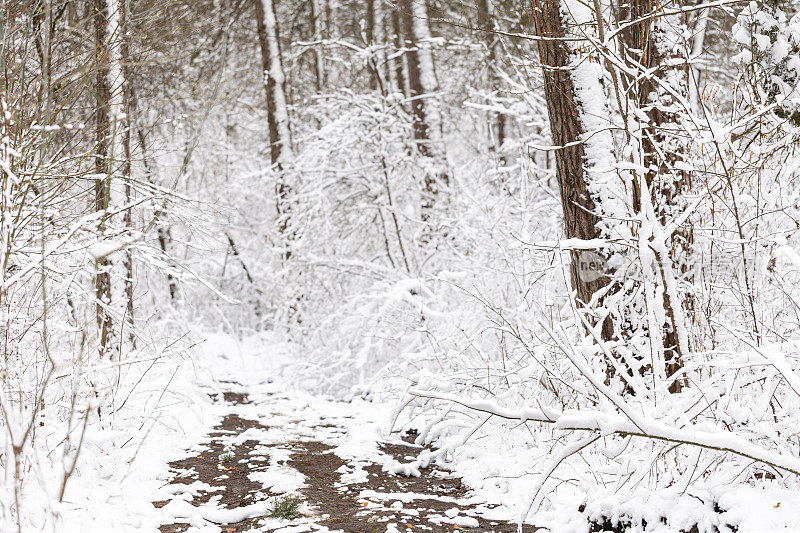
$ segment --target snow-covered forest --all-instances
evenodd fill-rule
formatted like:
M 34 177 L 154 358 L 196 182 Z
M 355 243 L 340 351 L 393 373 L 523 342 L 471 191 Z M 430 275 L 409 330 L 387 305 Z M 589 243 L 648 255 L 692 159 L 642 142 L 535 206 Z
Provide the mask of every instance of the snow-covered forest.
M 800 0 L 0 0 L 0 472 L 0 532 L 445 531 L 740 533 L 800 531 L 800 55 Z

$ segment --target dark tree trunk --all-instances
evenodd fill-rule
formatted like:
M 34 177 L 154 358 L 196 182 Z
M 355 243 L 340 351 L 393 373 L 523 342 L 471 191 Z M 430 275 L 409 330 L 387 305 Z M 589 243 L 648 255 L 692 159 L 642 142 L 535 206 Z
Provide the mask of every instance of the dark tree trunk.
M 421 219 L 427 224 L 432 220 L 431 215 L 441 189 L 449 184 L 449 175 L 446 169 L 446 158 L 442 141 L 441 123 L 437 108 L 429 107 L 437 105 L 435 98 L 431 93 L 435 91 L 432 69 L 433 61 L 429 48 L 424 49 L 427 55 L 422 55 L 423 40 L 428 32 L 427 27 L 428 22 L 420 12 L 426 9 L 420 4 L 415 4 L 418 0 L 398 0 L 397 6 L 400 13 L 400 23 L 405 47 L 409 49 L 405 55 L 408 75 L 409 96 L 411 100 L 412 122 L 417 149 L 422 156 L 433 160 L 433 170 L 426 171 L 424 178 L 424 187 L 421 205 Z M 429 240 L 427 230 L 423 236 L 423 241 Z
M 126 117 L 121 123 L 123 127 L 122 137 L 124 158 L 122 170 L 122 177 L 124 181 L 124 191 L 126 203 L 130 204 L 132 197 L 132 189 L 131 185 L 132 171 L 131 126 L 133 106 L 133 98 L 131 88 L 132 64 L 130 53 L 128 25 L 130 21 L 129 6 L 128 0 L 120 0 L 121 11 L 120 15 L 121 33 L 120 48 L 124 86 L 123 87 L 123 110 Z M 134 279 L 133 256 L 131 250 L 126 248 L 124 261 L 125 275 L 126 320 L 132 327 L 134 323 Z M 123 214 L 125 227 L 130 231 L 133 225 L 132 208 L 128 207 Z M 135 345 L 135 336 L 131 330 L 129 336 L 131 344 Z
M 633 95 L 634 104 L 648 116 L 648 123 L 642 125 L 641 145 L 643 166 L 648 169 L 645 180 L 656 216 L 661 224 L 665 224 L 674 212 L 680 197 L 690 186 L 690 173 L 676 170 L 676 164 L 684 159 L 683 140 L 678 128 L 681 118 L 677 112 L 666 108 L 674 97 L 664 92 L 659 82 L 666 83 L 668 75 L 674 86 L 676 80 L 680 80 L 680 85 L 673 88 L 688 98 L 688 85 L 684 75 L 686 66 L 675 64 L 670 60 L 680 59 L 681 46 L 666 46 L 670 51 L 659 50 L 655 18 L 650 15 L 666 7 L 654 0 L 629 0 L 622 7 L 620 20 L 644 20 L 631 26 L 621 34 L 626 61 L 638 70 L 643 69 L 652 72 L 652 76 L 640 76 L 627 80 L 627 93 Z M 688 294 L 683 294 L 681 302 L 671 302 L 669 294 L 665 291 L 663 304 L 667 320 L 664 329 L 665 362 L 667 374 L 673 374 L 682 367 L 682 357 L 676 322 L 674 307 L 681 306 L 690 313 L 693 304 Z M 670 261 L 675 260 L 679 271 L 686 273 L 686 263 L 681 264 L 690 252 L 693 237 L 691 226 L 687 224 L 672 236 Z M 636 213 L 642 212 L 640 181 L 633 180 L 633 206 Z M 669 386 L 672 392 L 680 391 L 681 381 L 676 381 Z M 680 8 L 680 0 L 667 3 Z M 673 268 L 671 264 L 661 268 Z
M 398 0 L 400 11 L 401 33 L 403 37 L 403 46 L 409 50 L 405 53 L 408 75 L 409 97 L 413 99 L 411 106 L 412 110 L 414 137 L 418 142 L 417 146 L 421 154 L 425 156 L 431 156 L 427 141 L 430 137 L 426 116 L 424 99 L 419 97 L 425 94 L 425 90 L 422 84 L 418 52 L 413 24 L 412 2 L 416 0 Z
M 553 144 L 562 148 L 555 151 L 556 171 L 562 202 L 566 237 L 589 240 L 600 236 L 597 226 L 599 219 L 594 213 L 595 205 L 588 190 L 584 148 L 580 141 L 583 133 L 577 102 L 570 70 L 566 68 L 569 64 L 569 53 L 563 41 L 556 40 L 565 37 L 559 6 L 559 0 L 533 0 L 533 18 L 536 34 L 550 39 L 538 41 L 538 49 L 543 72 L 545 92 Z M 588 303 L 596 292 L 609 284 L 609 278 L 603 277 L 587 281 L 580 271 L 580 253 L 573 250 L 571 258 L 571 278 L 579 303 Z M 603 340 L 610 340 L 613 335 L 613 326 L 607 318 L 602 325 Z
M 95 50 L 96 74 L 95 91 L 96 99 L 95 122 L 96 131 L 95 146 L 95 169 L 96 177 L 94 183 L 94 211 L 107 210 L 109 197 L 109 150 L 110 120 L 108 110 L 110 98 L 110 90 L 108 82 L 109 66 L 107 51 L 108 37 L 108 14 L 105 0 L 93 0 L 93 15 L 95 30 Z M 113 327 L 110 309 L 112 296 L 110 275 L 111 263 L 109 259 L 103 257 L 97 259 L 94 281 L 96 304 L 96 318 L 99 335 L 99 349 L 101 357 L 111 351 L 110 341 Z
M 494 19 L 491 9 L 490 0 L 476 0 L 476 4 L 478 19 L 478 26 L 484 37 L 484 43 L 486 47 L 486 63 L 489 87 L 494 94 L 500 90 L 500 80 L 497 73 L 498 49 L 499 40 L 495 32 Z M 491 147 L 493 151 L 499 152 L 505 140 L 505 114 L 496 112 L 490 112 L 489 125 L 489 131 Z M 501 155 L 500 163 L 504 165 L 504 159 Z
M 267 117 L 269 133 L 271 162 L 278 165 L 281 152 L 281 143 L 276 116 L 276 101 L 275 96 L 276 86 L 276 82 L 274 78 L 268 74 L 271 70 L 272 66 L 272 60 L 269 40 L 267 34 L 267 30 L 264 22 L 265 18 L 264 6 L 261 0 L 257 0 L 255 3 L 257 27 L 262 61 L 262 68 L 265 74 L 264 77 L 265 83 L 267 110 L 268 115 Z
M 365 33 L 366 43 L 369 47 L 375 43 L 376 9 L 376 2 L 381 0 L 367 0 L 366 13 L 366 24 Z M 368 63 L 368 67 L 371 75 L 369 83 L 369 88 L 373 90 L 377 89 L 380 84 L 380 73 L 376 66 L 375 61 L 371 59 Z
M 409 96 L 408 82 L 404 73 L 405 68 L 404 64 L 406 55 L 405 53 L 395 55 L 394 64 L 397 82 L 397 88 L 407 99 Z M 400 18 L 399 9 L 392 9 L 391 13 L 392 29 L 394 36 L 394 46 L 396 50 L 400 50 L 404 48 L 403 31 L 402 33 Z
M 661 222 L 665 224 L 670 206 L 674 206 L 675 200 L 690 184 L 690 173 L 674 170 L 675 163 L 683 159 L 682 145 L 676 142 L 674 150 L 666 151 L 659 155 L 658 147 L 667 143 L 677 132 L 668 130 L 663 127 L 681 121 L 677 112 L 665 109 L 667 101 L 653 102 L 653 96 L 665 93 L 659 86 L 670 72 L 679 69 L 682 76 L 686 67 L 682 65 L 671 65 L 669 60 L 679 59 L 679 53 L 665 53 L 659 50 L 654 41 L 654 17 L 648 16 L 659 10 L 663 10 L 664 6 L 654 0 L 629 0 L 623 7 L 622 20 L 644 20 L 627 28 L 622 34 L 626 57 L 635 67 L 640 66 L 654 74 L 650 76 L 638 76 L 629 88 L 637 106 L 647 114 L 649 121 L 642 136 L 642 149 L 644 153 L 644 166 L 650 169 L 646 176 L 646 182 L 651 192 L 652 201 Z M 641 204 L 638 183 L 634 181 L 635 193 L 633 199 L 635 212 L 641 211 Z M 679 89 L 688 95 L 688 86 L 684 78 Z M 680 7 L 681 2 L 671 1 L 672 7 Z M 670 101 L 673 96 L 663 95 Z
M 365 30 L 365 34 L 366 44 L 371 47 L 383 44 L 383 15 L 382 4 L 383 0 L 367 0 L 366 13 L 367 22 Z M 384 81 L 382 78 L 381 69 L 384 65 L 385 61 L 385 55 L 382 49 L 377 50 L 373 49 L 370 54 L 367 63 L 367 67 L 370 73 L 369 87 L 373 90 L 378 90 L 382 95 L 386 95 L 386 89 Z
M 323 47 L 319 45 L 315 45 L 312 51 L 313 55 L 316 86 L 317 93 L 321 93 L 325 84 L 325 79 L 323 51 Z M 310 19 L 313 34 L 312 37 L 313 40 L 318 40 L 322 38 L 320 27 L 320 18 L 321 14 L 318 9 L 317 0 L 308 0 Z M 259 16 L 260 24 L 263 24 L 263 17 Z M 259 30 L 259 39 L 262 39 L 261 30 Z

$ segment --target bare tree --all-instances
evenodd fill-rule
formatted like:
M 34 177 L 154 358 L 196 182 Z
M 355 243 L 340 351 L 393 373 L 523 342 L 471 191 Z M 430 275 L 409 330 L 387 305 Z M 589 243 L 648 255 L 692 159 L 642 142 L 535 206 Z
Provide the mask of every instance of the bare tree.
M 403 33 L 401 28 L 400 15 L 399 9 L 396 8 L 391 10 L 391 15 L 390 15 L 392 27 L 394 46 L 396 51 L 393 62 L 395 74 L 396 89 L 408 98 L 410 93 L 407 70 L 406 54 L 401 52 L 404 47 Z
M 430 168 L 425 171 L 423 196 L 421 213 L 423 221 L 429 222 L 431 210 L 435 204 L 441 188 L 449 185 L 449 176 L 446 166 L 446 156 L 442 136 L 442 124 L 438 93 L 439 89 L 435 74 L 430 30 L 426 1 L 399 0 L 397 5 L 400 13 L 401 30 L 408 50 L 405 54 L 408 74 L 409 95 L 411 102 L 414 135 L 419 153 L 431 162 Z
M 500 43 L 495 24 L 492 0 L 476 0 L 478 26 L 484 38 L 485 54 L 485 59 L 489 88 L 494 95 L 501 90 L 500 77 L 497 70 L 497 63 L 499 59 L 498 51 Z M 499 153 L 505 139 L 506 133 L 505 114 L 492 111 L 490 115 L 488 126 L 489 132 L 489 138 L 492 150 Z M 504 164 L 502 155 L 499 163 Z
M 368 65 L 371 74 L 369 87 L 372 89 L 378 89 L 385 94 L 385 85 L 381 70 L 387 64 L 385 50 L 383 46 L 384 42 L 384 26 L 383 22 L 384 8 L 383 0 L 367 0 L 366 11 L 366 27 L 364 32 L 365 44 L 373 49 L 370 53 Z
M 127 207 L 123 213 L 123 224 L 127 232 L 133 228 L 133 210 L 130 206 L 132 198 L 132 174 L 131 115 L 133 111 L 131 81 L 130 37 L 129 33 L 130 11 L 130 0 L 112 0 L 111 6 L 119 12 L 111 19 L 117 22 L 112 24 L 113 31 L 117 32 L 116 39 L 119 45 L 114 47 L 116 52 L 112 60 L 117 62 L 116 70 L 117 80 L 112 80 L 116 86 L 113 90 L 117 93 L 118 101 L 119 115 L 116 120 L 117 140 L 121 145 L 121 169 L 120 176 L 124 189 L 122 194 Z M 124 279 L 125 319 L 130 326 L 134 325 L 134 277 L 133 254 L 129 247 L 124 252 Z M 135 336 L 131 330 L 129 334 L 130 343 L 135 344 Z
M 285 169 L 293 160 L 288 109 L 285 88 L 285 79 L 279 40 L 279 29 L 273 0 L 259 0 L 255 2 L 257 27 L 261 53 L 267 104 L 271 162 L 277 170 L 276 197 L 277 212 L 280 218 L 279 227 L 280 232 L 285 234 L 288 228 L 290 213 L 288 198 L 290 190 L 285 180 Z
M 109 208 L 112 155 L 109 144 L 111 132 L 111 118 L 109 112 L 111 97 L 111 89 L 109 85 L 110 69 L 108 47 L 110 37 L 109 24 L 110 15 L 107 0 L 93 0 L 93 14 L 95 34 L 95 67 L 96 71 L 95 92 L 96 99 L 95 120 L 96 133 L 95 146 L 94 210 L 98 212 L 105 211 Z M 105 255 L 95 259 L 96 266 L 94 280 L 96 303 L 96 318 L 99 334 L 99 349 L 101 356 L 107 354 L 112 348 L 113 323 L 111 309 L 112 300 L 111 279 L 111 262 Z M 104 233 L 107 218 L 103 216 L 100 223 L 99 233 Z
M 623 76 L 623 89 L 626 95 L 624 115 L 639 123 L 639 132 L 633 140 L 629 134 L 628 142 L 638 146 L 640 151 L 638 164 L 646 170 L 643 181 L 633 180 L 633 211 L 647 217 L 648 200 L 657 223 L 663 226 L 676 214 L 681 205 L 682 196 L 691 185 L 691 174 L 680 167 L 686 156 L 686 133 L 683 127 L 684 115 L 688 110 L 682 107 L 690 98 L 686 65 L 688 47 L 682 31 L 686 27 L 682 15 L 665 16 L 665 11 L 683 5 L 680 0 L 661 3 L 651 0 L 635 0 L 625 5 L 619 17 L 627 24 L 621 35 L 621 46 L 624 60 L 634 75 Z M 682 354 L 686 352 L 688 341 L 679 337 L 687 326 L 681 322 L 679 308 L 689 310 L 692 305 L 688 292 L 679 294 L 667 289 L 667 281 L 662 279 L 665 321 L 663 327 L 664 356 L 667 374 L 673 374 L 680 368 Z M 685 262 L 691 250 L 692 228 L 687 222 L 671 236 L 669 254 L 660 260 L 668 262 L 659 269 L 662 274 L 673 269 L 673 262 L 680 272 L 686 273 L 687 269 Z M 680 381 L 671 384 L 674 391 L 680 390 Z M 647 121 L 638 121 L 641 116 L 647 117 Z
M 312 38 L 316 43 L 312 50 L 314 61 L 314 68 L 316 87 L 317 93 L 322 92 L 326 82 L 326 77 L 324 57 L 324 46 L 318 43 L 323 39 L 323 19 L 324 13 L 319 0 L 308 0 L 309 15 L 312 32 Z

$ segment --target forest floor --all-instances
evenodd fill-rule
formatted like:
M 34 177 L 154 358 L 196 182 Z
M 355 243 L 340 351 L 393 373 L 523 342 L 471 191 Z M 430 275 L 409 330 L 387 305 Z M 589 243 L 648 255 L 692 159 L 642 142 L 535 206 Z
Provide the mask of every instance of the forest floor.
M 397 423 L 404 431 L 389 431 L 396 400 L 385 402 L 357 396 L 346 402 L 307 393 L 292 385 L 309 370 L 298 365 L 293 348 L 265 334 L 239 339 L 223 334 L 197 335 L 204 339 L 192 357 L 174 358 L 141 374 L 134 389 L 120 396 L 117 428 L 101 428 L 87 432 L 80 463 L 58 512 L 58 533 L 113 532 L 157 533 L 302 532 L 391 533 L 476 531 L 514 533 L 521 508 L 526 509 L 543 455 L 551 444 L 526 426 L 501 427 L 457 446 L 446 464 L 420 468 L 416 478 L 397 474 L 417 470 L 410 465 L 424 449 L 413 443 L 412 421 Z M 800 531 L 800 493 L 790 488 L 735 486 L 701 493 L 651 494 L 646 487 L 624 499 L 610 489 L 591 488 L 591 507 L 583 507 L 588 498 L 576 481 L 588 478 L 581 464 L 562 473 L 558 485 L 548 491 L 549 506 L 529 514 L 524 533 L 543 529 L 554 533 L 623 530 L 618 524 L 637 523 L 631 532 L 674 533 L 710 532 L 769 533 Z M 439 435 L 439 442 L 461 443 Z M 45 530 L 32 524 L 26 531 Z
M 386 532 L 449 532 L 467 530 L 487 532 L 517 532 L 517 525 L 509 522 L 509 509 L 500 502 L 489 502 L 470 491 L 454 473 L 437 466 L 421 469 L 418 477 L 393 474 L 402 463 L 412 462 L 423 448 L 413 444 L 413 434 L 387 435 L 384 429 L 392 406 L 361 401 L 339 402 L 290 391 L 279 379 L 248 379 L 246 384 L 230 378 L 218 380 L 220 389 L 210 395 L 218 417 L 203 439 L 185 450 L 185 457 L 169 462 L 169 470 L 153 504 L 157 509 L 161 532 L 266 532 L 287 533 L 341 531 L 349 533 Z M 227 365 L 229 375 L 242 374 L 238 365 Z M 530 525 L 524 531 L 535 531 Z

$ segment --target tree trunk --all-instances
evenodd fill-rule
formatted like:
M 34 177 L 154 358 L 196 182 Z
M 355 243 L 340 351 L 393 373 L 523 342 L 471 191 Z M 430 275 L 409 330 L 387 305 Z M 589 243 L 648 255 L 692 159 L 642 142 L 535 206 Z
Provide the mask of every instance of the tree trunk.
M 710 12 L 710 8 L 706 8 L 699 12 L 695 19 L 692 35 L 691 59 L 696 61 L 701 56 L 704 46 Z M 700 86 L 702 82 L 703 74 L 703 68 L 696 66 L 690 66 L 689 71 L 689 89 L 690 101 L 693 113 L 700 114 L 701 106 L 701 95 Z
M 290 189 L 285 179 L 286 167 L 291 164 L 293 158 L 290 133 L 288 109 L 285 90 L 285 80 L 279 41 L 279 32 L 275 8 L 273 0 L 257 0 L 255 3 L 258 35 L 260 44 L 267 103 L 271 161 L 277 172 L 276 189 L 276 207 L 279 219 L 279 232 L 287 237 L 290 218 L 290 207 L 288 201 Z M 288 258 L 289 253 L 287 251 L 284 257 Z
M 543 74 L 545 92 L 553 144 L 560 148 L 555 151 L 556 173 L 561 197 L 566 237 L 588 240 L 601 237 L 598 227 L 600 220 L 595 213 L 595 203 L 589 192 L 584 149 L 582 137 L 585 132 L 579 115 L 580 109 L 569 67 L 570 55 L 565 43 L 561 39 L 565 38 L 559 0 L 533 0 L 533 14 L 536 35 L 548 38 L 538 41 L 538 48 Z M 585 304 L 591 301 L 595 293 L 608 285 L 609 279 L 603 276 L 596 279 L 592 276 L 587 277 L 580 267 L 581 254 L 574 250 L 571 255 L 571 279 L 579 304 Z M 613 325 L 607 317 L 602 324 L 602 336 L 604 340 L 611 340 L 613 333 Z
M 320 44 L 316 44 L 313 49 L 316 86 L 317 93 L 321 93 L 325 86 L 324 46 Z M 310 20 L 313 34 L 312 41 L 321 41 L 323 37 L 321 29 L 321 14 L 318 0 L 309 0 L 309 6 Z
M 382 45 L 384 44 L 383 7 L 383 0 L 367 0 L 367 22 L 365 34 L 366 45 L 371 48 L 368 61 L 368 68 L 370 72 L 370 78 L 369 87 L 373 90 L 377 89 L 382 94 L 386 94 L 384 81 L 381 72 L 381 68 L 386 62 L 385 50 Z
M 476 0 L 476 4 L 478 19 L 478 27 L 484 37 L 484 43 L 486 47 L 486 65 L 489 88 L 493 95 L 499 93 L 501 86 L 496 67 L 499 40 L 495 30 L 494 17 L 490 0 Z M 489 138 L 491 149 L 499 154 L 505 139 L 505 114 L 496 112 L 489 112 Z M 500 165 L 505 165 L 505 160 L 501 154 L 500 159 Z
M 690 186 L 690 174 L 677 168 L 685 156 L 685 142 L 680 124 L 682 119 L 675 97 L 665 87 L 684 98 L 689 98 L 685 57 L 686 48 L 680 30 L 684 26 L 682 17 L 656 17 L 650 16 L 667 8 L 680 7 L 681 2 L 658 3 L 654 0 L 630 0 L 629 8 L 622 13 L 621 20 L 643 20 L 622 32 L 622 43 L 626 61 L 639 72 L 651 72 L 649 76 L 640 75 L 628 80 L 626 93 L 633 96 L 633 104 L 647 116 L 647 123 L 641 124 L 641 165 L 647 169 L 644 181 L 656 221 L 663 226 L 679 208 L 682 195 Z M 667 289 L 665 280 L 663 303 L 666 321 L 663 326 L 665 370 L 669 376 L 680 369 L 682 355 L 688 348 L 688 339 L 681 337 L 687 326 L 683 322 L 684 311 L 691 311 L 692 302 L 688 293 L 680 294 L 680 301 L 671 301 L 675 295 Z M 688 270 L 685 261 L 691 250 L 692 228 L 687 224 L 672 236 L 669 246 L 669 256 L 662 259 L 661 272 L 676 267 L 683 274 Z M 634 180 L 633 208 L 637 214 L 643 211 L 641 186 L 638 180 Z M 681 383 L 677 381 L 670 385 L 674 392 L 680 390 Z
M 108 24 L 108 7 L 105 0 L 94 0 L 93 15 L 95 30 L 95 66 L 96 70 L 95 93 L 96 99 L 95 122 L 96 131 L 95 144 L 94 208 L 96 212 L 107 210 L 110 192 L 109 158 L 110 160 L 109 139 L 111 128 L 109 113 L 110 93 L 109 82 L 109 62 L 107 50 L 109 37 Z M 99 351 L 101 358 L 112 349 L 111 337 L 113 330 L 111 311 L 112 298 L 110 273 L 111 263 L 107 257 L 96 258 L 95 266 L 94 285 L 96 304 L 96 319 L 99 337 Z M 103 234 L 106 221 L 104 216 L 99 229 Z
M 423 156 L 432 160 L 432 168 L 425 172 L 421 214 L 424 222 L 428 222 L 431 217 L 431 211 L 435 204 L 441 188 L 449 185 L 449 177 L 446 167 L 446 156 L 443 143 L 441 118 L 437 93 L 438 85 L 435 75 L 426 3 L 414 0 L 398 0 L 398 8 L 400 12 L 401 26 L 407 48 L 406 59 L 410 93 L 414 136 L 419 153 Z
M 399 10 L 396 8 L 391 11 L 392 30 L 394 35 L 394 45 L 396 52 L 394 62 L 396 82 L 396 89 L 400 92 L 408 99 L 410 95 L 410 89 L 408 83 L 406 57 L 407 53 L 399 53 L 405 46 L 401 26 Z
M 122 133 L 123 154 L 122 178 L 124 182 L 124 192 L 126 204 L 130 204 L 132 199 L 132 189 L 131 185 L 132 167 L 131 124 L 133 107 L 132 102 L 131 79 L 132 63 L 130 59 L 130 48 L 128 36 L 128 29 L 130 22 L 130 0 L 119 0 L 120 39 L 120 69 L 122 89 L 122 108 L 125 118 L 121 121 Z M 126 248 L 124 261 L 125 273 L 125 284 L 126 318 L 130 325 L 134 325 L 134 279 L 133 256 L 131 250 Z M 133 217 L 132 208 L 128 207 L 123 213 L 126 230 L 131 231 L 133 226 Z M 131 330 L 129 337 L 131 342 L 135 346 L 135 336 Z

